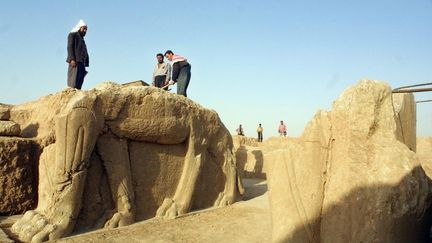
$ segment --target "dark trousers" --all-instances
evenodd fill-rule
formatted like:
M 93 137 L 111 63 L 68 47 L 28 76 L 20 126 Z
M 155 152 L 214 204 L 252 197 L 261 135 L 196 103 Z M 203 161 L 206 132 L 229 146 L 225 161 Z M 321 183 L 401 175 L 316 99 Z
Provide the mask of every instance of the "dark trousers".
M 159 87 L 159 88 L 163 87 L 166 79 L 166 75 L 162 75 L 164 76 L 155 76 L 154 79 L 155 87 Z
M 187 95 L 186 91 L 188 87 L 190 81 L 191 75 L 191 67 L 192 66 L 188 65 L 183 67 L 180 69 L 179 75 L 177 79 L 177 94 L 187 97 Z
M 83 63 L 79 62 L 77 62 L 76 65 L 76 67 L 72 67 L 69 63 L 68 72 L 68 77 L 67 82 L 68 86 L 73 88 L 80 89 L 81 89 L 82 85 L 83 85 L 84 77 L 86 76 L 87 72 Z
M 263 140 L 263 133 L 262 132 L 258 132 L 258 142 L 262 142 Z

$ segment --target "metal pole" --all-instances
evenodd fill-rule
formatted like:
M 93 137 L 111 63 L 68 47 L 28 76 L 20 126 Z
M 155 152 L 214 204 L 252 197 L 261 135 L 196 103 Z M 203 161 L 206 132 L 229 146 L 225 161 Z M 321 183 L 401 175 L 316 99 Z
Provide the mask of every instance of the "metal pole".
M 422 83 L 424 84 L 419 84 L 407 86 L 403 86 L 395 89 L 394 90 L 404 89 L 409 88 L 423 86 L 432 85 L 432 83 Z
M 424 92 L 428 92 L 432 91 L 432 88 L 415 88 L 413 87 L 428 86 L 432 85 L 432 83 L 422 83 L 424 84 L 420 84 L 405 86 L 400 87 L 392 90 L 392 93 L 409 93 Z M 419 100 L 421 101 L 416 101 L 416 103 L 423 103 L 432 102 L 432 100 Z
M 401 89 L 403 88 L 397 88 L 399 89 L 395 89 L 391 92 L 396 93 L 408 93 L 423 92 L 427 92 L 432 91 L 432 88 L 423 88 L 415 89 L 405 88 Z
M 421 101 L 416 101 L 416 103 L 423 103 L 432 102 L 432 100 L 419 100 Z

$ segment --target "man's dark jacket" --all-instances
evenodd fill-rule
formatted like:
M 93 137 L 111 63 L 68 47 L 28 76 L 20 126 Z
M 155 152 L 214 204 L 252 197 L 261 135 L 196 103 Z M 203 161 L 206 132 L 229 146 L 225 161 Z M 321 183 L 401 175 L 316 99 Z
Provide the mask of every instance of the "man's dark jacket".
M 76 62 L 80 62 L 84 64 L 87 68 L 89 65 L 89 59 L 85 42 L 83 38 L 79 33 L 80 32 L 73 32 L 68 35 L 68 43 L 67 47 L 68 55 L 66 62 L 70 63 L 71 60 L 74 60 Z

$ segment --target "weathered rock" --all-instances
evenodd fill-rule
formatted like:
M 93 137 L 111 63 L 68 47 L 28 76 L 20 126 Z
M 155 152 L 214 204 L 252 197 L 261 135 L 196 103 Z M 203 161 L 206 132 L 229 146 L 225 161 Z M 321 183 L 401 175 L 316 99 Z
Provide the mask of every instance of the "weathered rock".
M 415 152 L 416 150 L 416 138 L 417 140 L 416 131 L 416 105 L 415 100 L 413 94 L 406 94 L 396 93 L 392 95 L 393 101 L 393 105 L 395 113 L 396 119 L 396 136 L 398 140 L 407 145 L 409 149 Z
M 39 139 L 41 144 L 48 145 L 55 141 L 55 119 L 62 111 L 66 109 L 67 105 L 73 97 L 77 94 L 77 90 L 70 88 L 68 88 L 60 92 L 42 97 L 35 101 L 17 105 L 10 107 L 10 119 L 20 125 L 22 138 L 23 137 Z
M 233 141 L 234 145 L 244 145 L 254 147 L 258 147 L 260 143 L 258 142 L 256 138 L 249 137 L 236 135 L 233 135 Z
M 273 150 L 263 153 L 267 170 L 273 227 L 273 241 L 281 242 L 424 242 L 428 237 L 430 227 L 431 191 L 431 183 L 421 167 L 416 154 L 407 146 L 413 146 L 412 136 L 416 136 L 414 131 L 405 132 L 405 127 L 412 128 L 412 123 L 403 121 L 416 121 L 409 110 L 414 111 L 412 96 L 403 97 L 401 106 L 405 109 L 395 109 L 390 87 L 382 81 L 363 81 L 344 92 L 339 99 L 335 101 L 331 112 L 320 111 L 314 117 L 298 140 L 289 140 Z
M 21 131 L 20 128 L 19 124 L 16 123 L 12 121 L 4 121 L 0 120 L 0 136 L 19 136 Z
M 265 140 L 264 145 L 264 159 L 267 172 L 273 231 L 273 241 L 278 242 L 319 242 L 319 227 L 320 229 L 319 217 L 321 213 L 324 190 L 324 173 L 326 169 L 326 165 L 328 146 L 330 139 L 330 127 L 328 113 L 319 111 L 307 126 L 301 138 L 297 140 L 281 138 Z M 305 227 L 306 231 L 301 231 L 303 224 Z
M 34 164 L 38 151 L 35 142 L 29 139 L 4 137 L 0 137 L 0 215 L 7 215 L 23 213 L 35 206 L 36 198 L 35 164 Z
M 56 239 L 69 234 L 74 230 L 90 229 L 101 226 L 110 227 L 118 227 L 155 216 L 169 218 L 184 214 L 194 209 L 228 205 L 237 200 L 242 189 L 237 174 L 232 139 L 216 113 L 206 109 L 186 98 L 153 87 L 127 86 L 106 83 L 91 91 L 83 91 L 68 89 L 57 94 L 44 97 L 35 102 L 14 106 L 11 110 L 11 118 L 23 127 L 23 135 L 36 138 L 44 150 L 39 161 L 39 202 L 36 210 L 28 212 L 11 228 L 22 241 Z M 44 222 L 42 226 L 34 222 Z
M 10 107 L 6 105 L 4 105 L 0 103 L 0 120 L 9 120 L 10 116 Z
M 265 179 L 266 177 L 264 167 L 263 154 L 258 142 L 257 143 L 256 139 L 243 136 L 233 135 L 234 148 L 236 157 L 237 165 L 237 169 L 240 174 L 242 178 L 261 178 Z

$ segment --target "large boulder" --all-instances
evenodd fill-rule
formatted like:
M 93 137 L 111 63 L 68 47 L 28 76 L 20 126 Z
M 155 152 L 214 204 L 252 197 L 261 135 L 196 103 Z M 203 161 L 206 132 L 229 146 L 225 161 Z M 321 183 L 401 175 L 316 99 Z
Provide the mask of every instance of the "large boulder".
M 18 123 L 23 128 L 21 135 L 35 140 L 43 151 L 38 160 L 39 167 L 38 204 L 36 210 L 28 211 L 11 229 L 21 241 L 36 241 L 57 239 L 68 235 L 74 230 L 78 232 L 103 227 L 117 227 L 154 217 L 171 218 L 187 213 L 192 210 L 228 205 L 238 200 L 242 189 L 237 173 L 232 139 L 216 112 L 206 109 L 187 98 L 152 87 L 134 86 L 123 86 L 112 83 L 105 83 L 96 88 L 88 91 L 68 89 L 53 95 L 43 97 L 37 101 L 11 107 L 10 112 L 10 119 Z
M 424 242 L 428 237 L 430 226 L 431 190 L 431 182 L 424 172 L 415 153 L 415 120 L 415 103 L 412 95 L 403 95 L 401 105 L 394 105 L 390 86 L 383 82 L 365 80 L 346 90 L 334 103 L 331 112 L 319 111 L 309 123 L 298 140 L 289 140 L 277 146 L 273 145 L 269 151 L 265 151 L 264 158 L 267 167 L 269 190 L 273 228 L 273 241 L 280 242 Z

